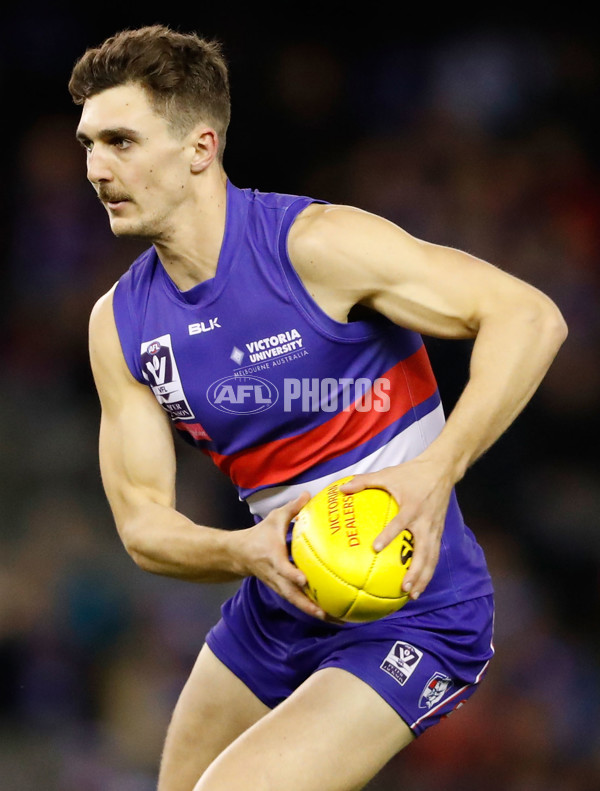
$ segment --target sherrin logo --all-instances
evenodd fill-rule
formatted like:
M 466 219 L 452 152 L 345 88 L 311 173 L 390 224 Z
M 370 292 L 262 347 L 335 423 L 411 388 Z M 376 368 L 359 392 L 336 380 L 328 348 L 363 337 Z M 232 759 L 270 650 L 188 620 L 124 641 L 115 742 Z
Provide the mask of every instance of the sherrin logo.
M 264 379 L 253 376 L 230 376 L 218 380 L 210 385 L 207 391 L 207 398 L 210 404 L 220 411 L 232 414 L 254 414 L 266 411 L 276 403 L 279 397 L 278 391 L 274 384 Z

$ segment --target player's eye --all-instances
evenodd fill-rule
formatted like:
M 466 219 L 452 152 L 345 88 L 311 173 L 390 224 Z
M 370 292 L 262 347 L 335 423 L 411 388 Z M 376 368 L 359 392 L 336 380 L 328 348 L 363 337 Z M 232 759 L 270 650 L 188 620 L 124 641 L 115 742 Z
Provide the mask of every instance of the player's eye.
M 120 150 L 124 150 L 130 147 L 132 143 L 132 141 L 126 138 L 118 137 L 111 139 L 110 144 L 116 148 Z

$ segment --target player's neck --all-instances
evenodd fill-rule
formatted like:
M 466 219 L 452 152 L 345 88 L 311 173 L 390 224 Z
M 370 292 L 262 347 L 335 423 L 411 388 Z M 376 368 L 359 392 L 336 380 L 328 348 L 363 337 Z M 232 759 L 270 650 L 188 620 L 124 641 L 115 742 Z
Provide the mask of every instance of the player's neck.
M 159 258 L 171 278 L 180 290 L 184 291 L 215 275 L 225 228 L 226 210 L 227 178 L 223 169 L 219 166 L 206 173 L 198 180 L 193 199 L 181 204 L 170 219 L 170 232 L 163 238 L 154 242 Z

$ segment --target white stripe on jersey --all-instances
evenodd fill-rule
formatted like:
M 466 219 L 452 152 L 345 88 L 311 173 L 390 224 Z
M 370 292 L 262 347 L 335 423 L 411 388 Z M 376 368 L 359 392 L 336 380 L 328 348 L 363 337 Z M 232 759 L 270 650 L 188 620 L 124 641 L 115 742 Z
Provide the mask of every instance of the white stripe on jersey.
M 259 491 L 246 499 L 251 512 L 263 519 L 273 509 L 281 506 L 298 496 L 304 491 L 309 491 L 313 496 L 331 483 L 343 477 L 375 471 L 410 460 L 423 451 L 441 432 L 445 419 L 442 405 L 440 403 L 435 409 L 394 437 L 385 445 L 362 459 L 346 468 L 313 480 L 288 486 L 270 487 Z

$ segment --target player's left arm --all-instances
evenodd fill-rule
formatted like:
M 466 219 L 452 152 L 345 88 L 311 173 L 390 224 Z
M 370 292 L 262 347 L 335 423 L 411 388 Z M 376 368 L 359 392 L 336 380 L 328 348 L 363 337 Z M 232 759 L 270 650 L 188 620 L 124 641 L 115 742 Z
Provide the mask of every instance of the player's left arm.
M 464 252 L 419 240 L 385 219 L 351 207 L 313 205 L 301 215 L 292 228 L 289 241 L 290 257 L 305 285 L 324 310 L 342 322 L 353 305 L 360 304 L 373 308 L 401 326 L 432 336 L 450 339 L 474 338 L 468 382 L 438 438 L 416 459 L 377 473 L 357 476 L 343 490 L 350 492 L 373 486 L 387 489 L 400 502 L 400 512 L 377 539 L 375 548 L 382 548 L 406 526 L 415 536 L 415 553 L 403 586 L 415 599 L 428 584 L 437 563 L 446 510 L 453 485 L 462 478 L 469 466 L 503 434 L 534 394 L 567 334 L 565 320 L 552 300 L 536 288 L 486 262 Z

